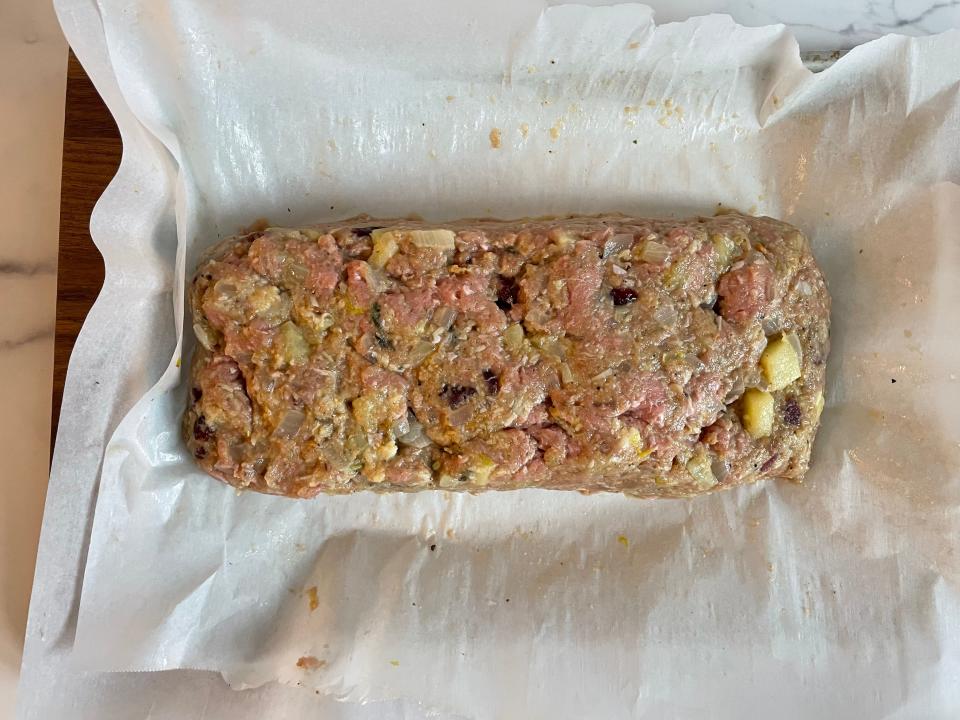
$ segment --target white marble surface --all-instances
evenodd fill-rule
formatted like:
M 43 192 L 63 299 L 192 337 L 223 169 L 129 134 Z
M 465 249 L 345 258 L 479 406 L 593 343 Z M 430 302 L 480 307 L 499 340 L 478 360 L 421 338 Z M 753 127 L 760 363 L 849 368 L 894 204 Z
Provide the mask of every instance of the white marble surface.
M 12 717 L 13 700 L 47 476 L 61 150 L 66 49 L 50 7 L 44 0 L 0 0 L 0 160 L 6 173 L 0 187 L 0 213 L 9 229 L 0 235 L 0 365 L 0 393 L 5 405 L 0 427 L 7 441 L 7 471 L 0 478 L 0 633 L 0 720 Z M 658 22 L 670 22 L 705 13 L 727 13 L 745 25 L 784 23 L 792 28 L 803 50 L 843 50 L 890 32 L 919 36 L 960 26 L 960 0 L 800 0 L 791 3 L 766 0 L 651 0 Z M 603 0 L 585 0 L 590 4 L 609 4 Z
M 63 125 L 66 46 L 49 3 L 32 0 L 5 0 L 0 3 L 0 166 L 5 170 L 0 186 L 0 215 L 6 224 L 0 239 L 0 396 L 3 401 L 0 430 L 5 440 L 5 471 L 0 478 L 0 718 L 11 718 L 48 470 L 61 154 Z
M 752 26 L 782 23 L 790 27 L 800 44 L 802 50 L 848 50 L 854 46 L 889 33 L 917 36 L 929 34 L 960 26 L 960 0 L 795 0 L 791 2 L 784 0 L 652 0 L 646 4 L 655 8 L 657 23 L 682 20 L 692 15 L 710 13 L 726 13 L 742 24 Z

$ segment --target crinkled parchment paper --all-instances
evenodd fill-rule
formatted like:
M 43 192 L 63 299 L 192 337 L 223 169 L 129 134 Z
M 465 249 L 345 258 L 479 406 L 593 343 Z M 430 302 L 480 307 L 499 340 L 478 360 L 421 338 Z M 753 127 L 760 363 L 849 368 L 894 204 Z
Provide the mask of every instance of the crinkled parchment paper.
M 95 414 L 109 431 L 87 557 L 73 650 L 80 667 L 97 670 L 213 669 L 239 688 L 276 680 L 350 700 L 405 698 L 468 718 L 665 717 L 951 717 L 960 705 L 960 397 L 957 311 L 960 288 L 960 34 L 909 40 L 892 36 L 856 49 L 822 74 L 803 69 L 793 38 L 781 27 L 746 29 L 719 15 L 656 27 L 644 5 L 548 7 L 539 2 L 443 3 L 228 2 L 99 0 L 98 9 L 126 113 L 120 124 L 162 171 L 140 187 L 126 175 L 124 213 L 100 212 L 94 226 L 110 270 L 106 292 L 124 301 L 100 305 L 84 332 L 111 327 L 118 345 L 83 345 L 70 370 L 74 389 L 111 377 Z M 659 215 L 710 214 L 720 205 L 783 218 L 807 231 L 834 294 L 833 335 L 827 405 L 806 483 L 771 483 L 687 501 L 650 501 L 534 490 L 469 496 L 436 492 L 292 500 L 237 493 L 198 472 L 178 437 L 192 336 L 182 337 L 184 283 L 202 249 L 261 217 L 282 226 L 353 216 L 419 214 L 431 219 L 610 211 Z M 60 435 L 58 472 L 68 472 L 71 454 L 99 451 L 87 433 Z M 88 12 L 79 0 L 61 0 L 61 14 Z M 130 212 L 142 190 L 145 213 Z

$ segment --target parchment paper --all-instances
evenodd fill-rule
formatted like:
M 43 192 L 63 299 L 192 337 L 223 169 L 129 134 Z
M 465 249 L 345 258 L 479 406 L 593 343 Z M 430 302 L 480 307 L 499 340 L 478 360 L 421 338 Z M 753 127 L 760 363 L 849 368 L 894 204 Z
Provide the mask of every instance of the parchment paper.
M 950 717 L 960 704 L 960 563 L 956 555 L 960 485 L 956 321 L 960 212 L 960 35 L 870 42 L 816 77 L 801 67 L 794 40 L 781 28 L 746 29 L 719 15 L 656 28 L 643 5 L 542 7 L 539 2 L 489 3 L 482 12 L 453 3 L 216 3 L 101 0 L 98 6 L 119 87 L 131 111 L 126 128 L 149 134 L 170 188 L 168 202 L 128 231 L 101 214 L 104 233 L 123 241 L 101 244 L 109 268 L 147 254 L 152 274 L 111 272 L 107 287 L 128 301 L 100 308 L 94 319 L 126 338 L 114 393 L 99 398 L 105 419 L 127 412 L 106 448 L 82 591 L 73 656 L 82 668 L 98 670 L 216 670 L 238 688 L 278 679 L 352 701 L 403 698 L 467 717 L 736 717 L 761 712 L 796 718 L 852 711 L 864 717 Z M 806 484 L 769 484 L 688 501 L 646 501 L 530 490 L 473 497 L 438 493 L 287 500 L 233 492 L 196 471 L 178 438 L 190 337 L 181 348 L 183 280 L 204 247 L 260 217 L 285 225 L 356 215 L 511 216 L 575 212 L 710 213 L 719 205 L 782 217 L 808 232 L 835 296 L 828 404 Z M 111 369 L 74 357 L 73 382 L 94 381 Z M 72 438 L 61 436 L 58 455 L 69 456 Z

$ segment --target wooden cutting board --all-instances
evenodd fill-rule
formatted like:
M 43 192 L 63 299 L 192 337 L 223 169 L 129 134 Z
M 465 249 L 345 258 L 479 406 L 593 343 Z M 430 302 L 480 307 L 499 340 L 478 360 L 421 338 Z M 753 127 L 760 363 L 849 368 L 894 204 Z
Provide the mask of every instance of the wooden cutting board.
M 90 216 L 96 202 L 116 172 L 120 162 L 122 146 L 118 130 L 109 111 L 74 55 L 70 51 L 67 77 L 61 191 L 52 419 L 51 452 L 56 433 L 68 360 L 83 322 L 103 283 L 104 273 L 101 255 L 92 242 L 89 231 Z

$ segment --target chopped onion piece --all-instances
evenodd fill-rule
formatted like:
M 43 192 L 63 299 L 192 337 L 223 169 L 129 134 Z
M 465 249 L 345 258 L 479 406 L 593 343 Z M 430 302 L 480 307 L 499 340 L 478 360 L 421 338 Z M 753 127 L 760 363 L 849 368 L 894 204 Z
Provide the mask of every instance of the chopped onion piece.
M 418 341 L 407 357 L 407 367 L 411 367 L 418 365 L 432 353 L 435 347 L 433 343 L 426 341 Z
M 665 261 L 670 256 L 670 251 L 667 246 L 655 240 L 648 240 L 645 244 L 640 257 L 642 261 L 654 264 L 659 264 Z
M 509 326 L 504 333 L 503 338 L 505 347 L 512 352 L 521 352 L 524 337 L 524 333 L 523 328 L 520 324 L 514 323 Z
M 725 405 L 727 405 L 733 402 L 743 395 L 745 388 L 745 380 L 741 377 L 736 379 L 733 386 L 727 393 L 723 401 Z
M 535 344 L 545 356 L 560 359 L 564 359 L 566 355 L 566 348 L 560 340 L 551 336 L 536 336 L 534 340 Z
M 204 326 L 195 322 L 193 328 L 196 336 L 207 351 L 212 351 L 215 343 L 215 341 Z
M 393 436 L 398 438 L 406 434 L 410 429 L 410 413 L 408 413 L 396 421 L 394 423 L 390 429 L 390 431 Z
M 453 308 L 445 305 L 440 307 L 434 314 L 431 321 L 439 328 L 446 330 L 452 325 L 458 312 Z
M 631 233 L 620 233 L 614 235 L 605 242 L 602 253 L 602 259 L 606 259 L 632 247 L 634 240 L 634 235 Z
M 598 374 L 591 378 L 591 384 L 599 384 L 604 381 L 614 373 L 614 368 L 607 368 L 607 369 Z
M 797 283 L 797 292 L 801 295 L 805 296 L 809 296 L 813 295 L 814 290 L 810 283 L 805 280 L 802 280 Z
M 666 302 L 657 307 L 652 316 L 655 322 L 664 327 L 671 327 L 677 322 L 678 314 L 675 307 L 672 303 Z
M 392 283 L 386 274 L 381 268 L 374 265 L 370 265 L 368 273 L 368 284 L 376 295 L 384 292 L 390 288 Z
M 310 347 L 299 327 L 291 321 L 287 321 L 280 326 L 276 342 L 278 356 L 288 364 L 293 365 L 302 365 L 309 359 Z
M 422 424 L 414 418 L 409 419 L 409 430 L 396 438 L 402 444 L 418 448 L 423 448 L 430 445 L 431 441 L 426 435 Z
M 443 250 L 455 250 L 455 239 L 456 235 L 453 231 L 445 229 L 435 229 L 433 230 L 412 230 L 407 233 L 411 242 L 418 247 L 423 248 L 431 248 Z
M 273 435 L 280 438 L 288 438 L 294 436 L 298 432 L 302 425 L 305 418 L 305 413 L 301 410 L 297 408 L 290 408 L 285 414 L 275 429 Z
M 802 367 L 803 359 L 802 347 L 797 335 L 793 332 L 786 332 L 784 337 L 794 350 L 796 353 L 798 362 Z
M 729 473 L 726 461 L 716 457 L 711 464 L 711 469 L 716 480 L 721 483 L 725 481 Z
M 565 361 L 560 364 L 560 375 L 563 385 L 571 385 L 574 381 L 574 376 L 570 367 Z
M 779 325 L 779 321 L 773 318 L 768 317 L 763 319 L 762 324 L 762 328 L 766 336 L 769 337 L 778 333 L 780 328 Z

